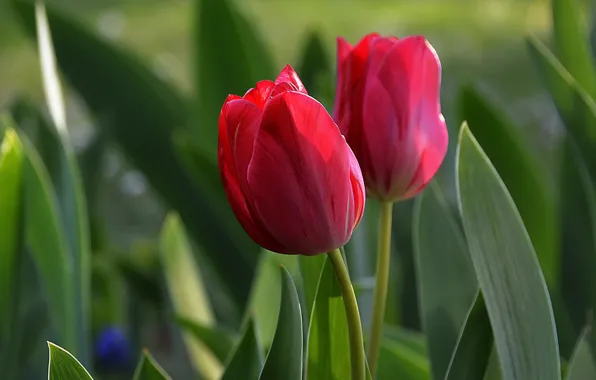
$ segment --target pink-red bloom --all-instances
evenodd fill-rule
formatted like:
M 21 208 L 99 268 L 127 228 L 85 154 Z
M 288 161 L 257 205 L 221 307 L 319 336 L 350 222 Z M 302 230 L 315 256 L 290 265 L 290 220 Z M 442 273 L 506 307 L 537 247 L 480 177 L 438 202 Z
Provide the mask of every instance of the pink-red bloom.
M 340 247 L 347 242 L 362 216 L 365 200 L 365 192 L 361 172 L 356 159 L 334 121 L 321 104 L 309 95 L 294 70 L 288 65 L 275 81 L 262 80 L 243 96 L 230 95 L 224 103 L 219 120 L 218 164 L 222 180 L 230 205 L 241 224 L 254 241 L 265 248 L 278 253 L 311 255 L 326 252 Z
M 438 170 L 446 154 L 448 143 L 447 129 L 441 110 L 439 97 L 440 93 L 441 68 L 439 59 L 435 51 L 423 37 L 417 36 L 400 39 L 393 37 L 382 37 L 374 33 L 364 37 L 354 48 L 342 38 L 338 38 L 338 78 L 334 111 L 334 118 L 359 161 L 363 174 L 368 196 L 387 201 L 406 199 L 414 196 L 425 187 Z

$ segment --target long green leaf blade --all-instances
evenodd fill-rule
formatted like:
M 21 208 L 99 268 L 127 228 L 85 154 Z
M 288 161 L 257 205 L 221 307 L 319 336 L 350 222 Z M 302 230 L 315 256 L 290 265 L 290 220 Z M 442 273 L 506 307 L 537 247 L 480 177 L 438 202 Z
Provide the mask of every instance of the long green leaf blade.
M 25 178 L 25 240 L 27 245 L 31 250 L 40 276 L 41 286 L 48 300 L 48 306 L 51 323 L 57 332 L 61 345 L 76 353 L 79 350 L 77 332 L 72 326 L 76 326 L 77 317 L 74 302 L 73 264 L 68 249 L 66 237 L 58 207 L 58 200 L 53 188 L 49 174 L 35 149 L 25 137 L 21 136 L 27 157 L 24 168 Z
M 479 293 L 467 316 L 447 371 L 445 376 L 445 380 L 481 380 L 485 376 L 493 348 L 494 340 L 489 318 L 482 295 Z
M 458 198 L 471 257 L 486 304 L 493 329 L 504 378 L 515 380 L 556 380 L 560 379 L 560 366 L 557 339 L 553 313 L 545 282 L 533 248 L 520 216 L 505 186 L 487 157 L 465 123 L 460 133 L 457 160 Z
M 342 294 L 333 267 L 326 256 L 321 255 L 325 260 L 321 271 L 312 311 L 310 317 L 307 348 L 306 379 L 321 379 L 338 380 L 351 378 L 350 346 L 347 320 Z
M 580 10 L 579 5 L 577 0 L 552 0 L 551 4 L 553 23 L 554 38 L 557 55 L 563 65 L 591 96 L 596 96 L 596 75 L 595 62 L 590 50 L 590 46 L 588 32 Z
M 311 316 L 313 309 L 322 270 L 326 260 L 326 255 L 316 255 L 314 256 L 300 256 L 299 261 L 300 271 L 302 278 L 304 296 L 306 305 L 304 307 L 306 315 Z
M 213 325 L 214 317 L 208 296 L 203 283 L 202 276 L 193 259 L 192 250 L 181 221 L 177 215 L 171 213 L 165 220 L 161 236 L 161 259 L 170 296 L 175 312 L 179 315 L 207 325 Z M 222 372 L 222 366 L 210 349 L 202 342 L 197 340 L 188 332 L 184 334 L 184 339 L 195 368 L 207 378 L 218 378 Z
M 216 356 L 220 363 L 224 363 L 234 348 L 234 344 L 237 339 L 236 335 L 226 329 L 207 325 L 186 317 L 180 316 L 177 319 L 177 323 L 184 329 L 193 335 L 197 340 L 201 342 Z
M 21 317 L 18 308 L 21 303 L 21 297 L 19 283 L 23 280 L 20 271 L 23 260 L 22 256 L 25 252 L 23 248 L 23 163 L 25 158 L 22 145 L 16 132 L 12 127 L 9 117 L 0 115 L 0 181 L 2 185 L 0 191 L 0 264 L 0 317 L 0 368 L 3 368 L 3 374 L 9 378 L 16 377 L 15 371 L 18 371 L 18 350 L 14 348 L 18 343 L 22 330 L 20 326 Z
M 571 357 L 567 366 L 565 380 L 579 380 L 596 379 L 596 365 L 594 361 L 589 342 L 590 328 L 586 328 L 580 336 L 577 342 Z
M 258 331 L 253 320 L 250 317 L 245 328 L 244 333 L 235 350 L 231 356 L 221 380 L 235 380 L 237 379 L 254 380 L 258 379 L 263 363 L 262 349 L 258 337 Z
M 588 166 L 592 177 L 596 179 L 596 149 L 592 149 L 596 144 L 596 104 L 562 65 L 543 43 L 532 37 L 528 42 L 529 51 L 531 55 L 546 88 L 550 94 L 565 125 L 567 131 L 579 148 L 582 157 Z
M 48 342 L 49 352 L 49 369 L 48 380 L 93 380 L 91 376 L 78 360 L 70 353 L 57 345 Z
M 282 287 L 281 300 L 278 321 L 273 341 L 260 376 L 258 380 L 302 380 L 303 359 L 303 334 L 302 317 L 298 294 L 292 277 L 286 268 L 281 265 Z
M 530 152 L 530 146 L 520 136 L 520 128 L 510 121 L 486 100 L 473 87 L 464 87 L 460 94 L 459 104 L 461 121 L 466 120 L 472 132 L 491 161 L 509 191 L 527 229 L 541 265 L 542 270 L 549 285 L 553 285 L 557 282 L 558 268 L 558 234 L 555 197 L 547 182 L 544 170 Z
M 441 379 L 445 376 L 453 350 L 456 346 L 459 334 L 469 310 L 474 301 L 478 287 L 476 276 L 469 257 L 467 245 L 461 229 L 451 212 L 436 182 L 432 182 L 427 189 L 417 200 L 413 223 L 414 254 L 417 274 L 422 323 L 427 338 L 433 375 L 434 379 Z
M 38 47 L 46 100 L 56 131 L 41 131 L 46 138 L 42 143 L 50 147 L 51 157 L 44 157 L 44 161 L 50 172 L 57 195 L 60 207 L 61 215 L 74 268 L 73 275 L 75 297 L 73 301 L 77 312 L 77 335 L 79 340 L 77 356 L 84 363 L 90 362 L 88 350 L 90 339 L 88 332 L 90 331 L 89 301 L 91 289 L 89 223 L 81 176 L 73 149 L 70 145 L 66 120 L 65 102 L 62 95 L 62 88 L 57 72 L 53 44 L 44 3 L 38 0 L 35 4 L 36 24 Z M 48 123 L 41 121 L 41 127 L 50 128 Z
M 148 351 L 145 350 L 139 363 L 134 373 L 133 380 L 171 380 L 170 376 L 167 374 L 155 360 Z
M 395 341 L 383 340 L 381 346 L 381 350 L 379 362 L 376 378 L 378 380 L 391 380 L 395 379 L 406 380 L 431 380 L 431 375 L 427 357 L 411 349 L 407 346 Z
M 9 127 L 4 131 L 4 138 L 0 142 L 0 181 L 1 185 L 0 198 L 0 263 L 0 319 L 0 331 L 5 332 L 1 335 L 5 337 L 8 332 L 12 318 L 12 312 L 16 294 L 15 290 L 18 258 L 20 242 L 21 216 L 20 210 L 22 205 L 22 185 L 24 153 L 21 143 L 15 130 Z M 0 123 L 8 124 L 7 120 L 0 119 Z

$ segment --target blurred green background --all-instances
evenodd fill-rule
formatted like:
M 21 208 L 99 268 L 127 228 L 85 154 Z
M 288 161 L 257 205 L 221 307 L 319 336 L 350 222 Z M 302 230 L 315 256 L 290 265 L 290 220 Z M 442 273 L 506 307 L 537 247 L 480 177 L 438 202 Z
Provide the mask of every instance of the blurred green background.
M 552 159 L 549 150 L 559 130 L 551 102 L 541 87 L 526 50 L 523 38 L 529 34 L 545 34 L 550 28 L 550 9 L 547 1 L 513 0 L 299 0 L 244 0 L 235 2 L 255 25 L 270 49 L 279 70 L 287 63 L 297 64 L 305 40 L 312 31 L 320 32 L 330 57 L 334 57 L 336 36 L 343 36 L 353 43 L 370 31 L 399 36 L 424 34 L 436 49 L 443 64 L 442 107 L 448 121 L 453 120 L 453 105 L 459 86 L 470 83 L 478 86 L 489 99 L 515 118 L 517 124 L 523 126 L 522 133 L 535 143 L 536 152 L 542 160 Z M 99 1 L 49 0 L 48 4 L 83 23 L 104 37 L 139 54 L 144 62 L 161 78 L 188 92 L 192 91 L 191 49 L 192 2 L 181 0 L 109 0 Z M 106 159 L 101 187 L 102 209 L 113 241 L 121 248 L 127 248 L 135 239 L 154 236 L 158 230 L 164 210 L 155 202 L 141 173 L 127 167 L 118 154 L 112 153 Z M 8 103 L 18 93 L 39 102 L 43 101 L 40 73 L 36 48 L 18 27 L 8 6 L 3 1 L 0 5 L 0 105 Z M 81 149 L 89 142 L 94 130 L 83 104 L 73 95 L 68 97 L 69 124 L 75 148 Z M 449 126 L 454 132 L 458 127 L 454 120 Z

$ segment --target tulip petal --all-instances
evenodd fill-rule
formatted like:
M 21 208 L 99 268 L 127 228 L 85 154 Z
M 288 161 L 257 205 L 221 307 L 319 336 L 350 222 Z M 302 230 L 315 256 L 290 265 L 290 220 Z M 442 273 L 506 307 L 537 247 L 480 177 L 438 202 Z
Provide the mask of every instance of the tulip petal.
M 256 105 L 260 108 L 263 109 L 266 102 L 269 98 L 275 86 L 274 82 L 267 80 L 262 81 L 258 82 L 255 88 L 251 88 L 242 98 Z
M 300 92 L 287 92 L 270 99 L 265 108 L 248 173 L 248 180 L 258 214 L 270 233 L 284 246 L 292 247 L 292 251 L 281 253 L 314 254 L 325 252 L 345 244 L 351 232 L 346 233 L 346 210 L 352 191 L 350 181 L 349 149 L 338 128 L 322 105 L 314 99 Z
M 293 86 L 292 90 L 301 92 L 307 95 L 307 91 L 300 79 L 298 75 L 295 71 L 290 65 L 286 65 L 275 81 L 276 86 L 277 85 L 285 83 L 289 83 Z M 280 92 L 276 93 L 279 94 Z M 290 90 L 290 88 L 287 89 Z
M 223 185 L 229 202 L 234 213 L 245 230 L 257 244 L 272 249 L 281 249 L 275 238 L 269 235 L 257 218 L 253 217 L 252 207 L 250 205 L 250 196 L 246 182 L 246 170 L 251 157 L 255 138 L 262 112 L 257 106 L 250 102 L 237 97 L 229 97 L 222 110 L 219 121 L 219 136 L 218 163 Z
M 359 129 L 360 125 L 353 125 L 356 123 L 361 123 L 361 114 L 366 64 L 371 45 L 375 40 L 379 38 L 379 34 L 375 33 L 371 33 L 366 36 L 354 47 L 341 37 L 337 39 L 338 61 L 338 80 L 336 88 L 336 97 L 334 105 L 334 119 L 338 124 L 343 134 L 347 135 L 349 129 Z
M 350 174 L 350 180 L 352 188 L 353 204 L 353 208 L 351 216 L 351 228 L 348 232 L 350 235 L 359 223 L 361 221 L 364 211 L 366 195 L 362 172 L 356 157 L 350 148 L 348 146 L 349 152 Z
M 410 37 L 389 44 L 380 39 L 375 42 L 374 52 L 369 59 L 363 109 L 363 116 L 367 130 L 364 134 L 369 138 L 366 142 L 376 184 L 381 187 L 375 190 L 387 198 L 399 197 L 403 199 L 415 195 L 434 175 L 440 166 L 446 153 L 448 141 L 446 126 L 440 111 L 439 95 L 440 83 L 440 64 L 438 58 L 423 37 Z M 393 46 L 389 51 L 384 44 Z

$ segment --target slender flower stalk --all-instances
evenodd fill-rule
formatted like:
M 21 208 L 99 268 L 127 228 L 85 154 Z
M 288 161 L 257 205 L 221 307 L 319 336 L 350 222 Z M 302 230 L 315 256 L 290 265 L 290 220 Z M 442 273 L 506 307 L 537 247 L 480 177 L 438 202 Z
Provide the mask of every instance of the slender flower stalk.
M 367 350 L 367 356 L 370 370 L 373 378 L 376 371 L 380 350 L 380 346 L 383 324 L 385 313 L 390 264 L 391 240 L 391 231 L 393 202 L 389 201 L 381 202 L 378 241 L 378 250 L 376 270 L 376 283 L 374 293 L 374 301 L 371 327 Z
M 336 277 L 340 286 L 344 302 L 348 325 L 350 346 L 352 380 L 365 380 L 366 377 L 365 356 L 363 334 L 360 316 L 357 301 L 341 251 L 338 249 L 334 249 L 327 254 L 332 263 L 335 271 Z

